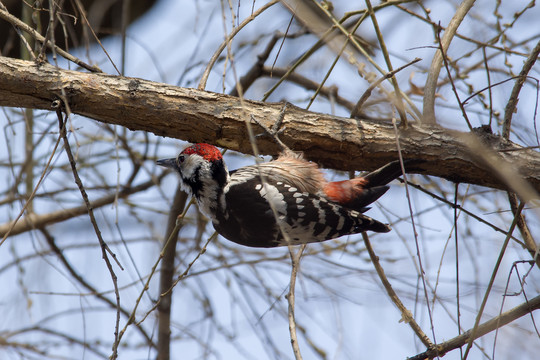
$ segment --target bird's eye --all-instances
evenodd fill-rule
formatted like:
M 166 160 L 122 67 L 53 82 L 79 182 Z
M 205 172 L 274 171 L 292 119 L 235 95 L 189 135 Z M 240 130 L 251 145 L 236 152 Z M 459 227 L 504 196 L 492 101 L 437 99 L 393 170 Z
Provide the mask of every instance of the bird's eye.
M 183 163 L 185 159 L 185 156 L 183 155 L 179 155 L 177 161 L 179 164 Z

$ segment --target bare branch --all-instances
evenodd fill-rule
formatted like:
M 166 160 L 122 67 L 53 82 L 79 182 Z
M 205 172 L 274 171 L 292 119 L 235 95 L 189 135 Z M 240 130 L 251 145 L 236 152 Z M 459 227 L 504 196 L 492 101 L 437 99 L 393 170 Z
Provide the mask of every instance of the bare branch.
M 78 65 L 90 71 L 95 72 L 101 72 L 101 68 L 100 70 L 99 67 L 87 64 L 82 61 L 71 54 L 58 47 L 53 44 L 31 27 L 16 17 L 12 15 L 5 9 L 0 8 L 0 18 L 4 19 L 14 25 L 23 30 L 30 35 L 36 40 L 43 44 L 46 44 L 49 48 L 53 48 L 59 54 L 66 59 L 73 62 Z
M 540 295 L 508 311 L 501 314 L 478 326 L 473 340 L 483 336 L 488 333 L 522 317 L 540 308 Z M 415 356 L 408 358 L 410 360 L 419 360 L 432 359 L 438 356 L 442 356 L 451 350 L 456 349 L 466 344 L 471 336 L 471 330 L 468 331 L 447 341 L 439 344 L 435 347 Z
M 158 328 L 158 339 L 157 350 L 158 354 L 157 359 L 162 360 L 170 359 L 171 331 L 171 321 L 172 291 L 168 291 L 172 288 L 173 279 L 175 271 L 176 248 L 180 227 L 176 225 L 178 217 L 182 212 L 185 206 L 187 198 L 187 194 L 181 190 L 180 186 L 178 186 L 175 193 L 171 207 L 170 207 L 166 233 L 164 238 L 163 257 L 160 275 L 160 301 L 157 307 L 159 323 Z M 166 240 L 170 238 L 170 242 Z
M 508 139 L 510 135 L 512 117 L 516 109 L 517 104 L 519 99 L 519 94 L 524 84 L 528 74 L 537 60 L 540 53 L 540 40 L 534 48 L 527 59 L 513 88 L 508 102 L 505 109 L 504 124 L 502 136 Z
M 424 117 L 423 121 L 427 124 L 436 124 L 435 109 L 436 87 L 443 60 L 443 56 L 440 50 L 437 50 L 433 58 L 426 82 L 424 92 L 425 94 L 423 111 Z M 450 22 L 444 34 L 440 45 L 443 50 L 447 52 L 451 42 L 457 31 L 457 29 L 467 14 L 474 4 L 476 0 L 464 0 L 460 5 Z
M 290 246 L 289 249 L 291 261 L 291 274 L 289 286 L 289 291 L 287 295 L 288 307 L 288 317 L 290 338 L 293 351 L 296 360 L 302 360 L 302 356 L 298 342 L 296 327 L 297 327 L 295 316 L 295 287 L 297 274 L 300 263 L 301 257 L 306 245 L 302 245 L 296 252 L 294 248 Z
M 244 120 L 252 114 L 269 127 L 278 119 L 283 108 L 282 104 L 256 102 L 194 89 L 181 88 L 139 79 L 97 74 L 89 74 L 55 68 L 47 64 L 37 65 L 31 62 L 0 57 L 0 105 L 44 109 L 50 109 L 50 104 L 60 96 L 63 89 L 67 93 L 71 111 L 103 122 L 124 126 L 132 130 L 141 130 L 194 142 L 208 142 L 245 153 L 251 153 L 251 148 Z M 285 114 L 280 139 L 292 149 L 304 152 L 307 158 L 316 159 L 322 166 L 342 170 L 372 170 L 397 158 L 395 139 L 391 122 L 376 122 L 368 120 L 356 120 L 306 111 L 289 105 Z M 400 129 L 400 143 L 405 157 L 426 160 L 422 173 L 455 181 L 502 189 L 508 188 L 497 176 L 471 158 L 470 152 L 459 138 L 462 133 L 433 126 L 419 127 L 411 125 L 408 129 Z M 479 133 L 480 138 L 493 149 L 500 152 L 501 158 L 514 165 L 533 188 L 540 191 L 540 154 L 532 149 L 526 149 L 493 135 Z M 260 139 L 258 146 L 262 154 L 277 154 L 280 149 L 271 139 Z
M 400 323 L 402 321 L 408 324 L 423 344 L 429 348 L 433 346 L 433 344 L 429 338 L 424 332 L 415 320 L 411 312 L 405 306 L 393 289 L 385 274 L 384 270 L 380 264 L 379 257 L 375 254 L 368 236 L 365 232 L 362 235 L 366 249 L 381 281 L 389 297 L 401 313 Z
M 84 204 L 79 206 L 43 214 L 39 214 L 33 213 L 29 214 L 24 218 L 17 222 L 13 221 L 0 225 L 0 237 L 3 237 L 11 228 L 10 237 L 34 229 L 39 229 L 44 227 L 70 219 L 87 213 L 87 208 Z M 126 198 L 130 195 L 146 190 L 159 183 L 166 173 L 164 172 L 159 178 L 147 181 L 135 186 L 123 188 L 117 193 L 113 193 L 92 201 L 90 203 L 91 208 L 96 209 L 112 203 L 118 199 Z
M 64 148 L 68 157 L 74 178 L 87 209 L 87 212 L 101 248 L 102 257 L 110 274 L 114 289 L 117 310 L 116 314 L 114 335 L 115 337 L 115 342 L 113 347 L 112 360 L 117 359 L 118 355 L 118 344 L 119 346 L 118 336 L 120 317 L 121 313 L 120 296 L 118 285 L 117 277 L 107 254 L 108 252 L 116 262 L 122 271 L 122 267 L 117 259 L 116 254 L 112 252 L 102 237 L 101 231 L 94 216 L 94 212 L 91 206 L 86 190 L 78 173 L 76 162 L 74 157 L 67 137 L 66 124 L 68 117 L 67 113 L 64 121 L 62 115 L 60 103 L 58 100 L 56 111 L 59 123 L 60 135 L 62 137 L 64 144 Z

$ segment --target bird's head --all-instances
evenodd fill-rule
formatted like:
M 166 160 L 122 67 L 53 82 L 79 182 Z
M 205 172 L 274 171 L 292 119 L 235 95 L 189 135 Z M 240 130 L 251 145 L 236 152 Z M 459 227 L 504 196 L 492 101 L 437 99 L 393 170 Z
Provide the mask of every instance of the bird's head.
M 182 182 L 183 188 L 190 191 L 194 195 L 198 196 L 205 187 L 212 186 L 215 181 L 219 187 L 223 187 L 228 177 L 228 172 L 223 160 L 221 152 L 213 145 L 202 143 L 198 143 L 185 148 L 176 158 L 162 159 L 157 161 L 158 165 L 176 170 L 179 174 Z
M 195 173 L 197 169 L 201 167 L 205 163 L 218 161 L 222 161 L 222 154 L 215 146 L 203 143 L 198 143 L 185 148 L 176 158 L 162 159 L 158 160 L 157 164 L 161 166 L 170 168 L 178 171 L 181 175 L 189 177 Z

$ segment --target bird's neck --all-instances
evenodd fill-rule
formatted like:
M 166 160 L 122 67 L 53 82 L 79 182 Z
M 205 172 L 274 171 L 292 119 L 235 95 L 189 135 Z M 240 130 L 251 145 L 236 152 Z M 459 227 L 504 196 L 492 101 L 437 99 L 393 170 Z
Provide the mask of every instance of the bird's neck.
M 225 164 L 221 160 L 210 163 L 210 167 L 200 168 L 199 181 L 196 187 L 191 187 L 193 196 L 196 198 L 199 208 L 204 214 L 214 220 L 215 220 L 218 211 L 222 211 L 224 199 L 223 195 L 224 189 L 230 181 L 229 173 Z

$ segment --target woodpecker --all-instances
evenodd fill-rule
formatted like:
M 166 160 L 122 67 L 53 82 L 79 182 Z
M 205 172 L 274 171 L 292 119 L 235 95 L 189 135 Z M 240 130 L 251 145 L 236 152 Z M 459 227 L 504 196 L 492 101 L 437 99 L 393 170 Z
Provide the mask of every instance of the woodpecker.
M 239 244 L 251 247 L 274 247 L 319 242 L 369 230 L 382 233 L 390 231 L 390 227 L 363 214 L 368 209 L 367 205 L 375 201 L 388 190 L 387 184 L 402 173 L 398 160 L 362 177 L 334 182 L 327 182 L 322 172 L 315 163 L 304 160 L 302 156 L 286 149 L 276 160 L 244 167 L 229 172 L 220 151 L 214 146 L 200 142 L 186 148 L 175 158 L 157 160 L 158 165 L 174 169 L 180 176 L 181 187 L 195 198 L 201 211 L 210 218 L 216 231 L 227 239 Z

